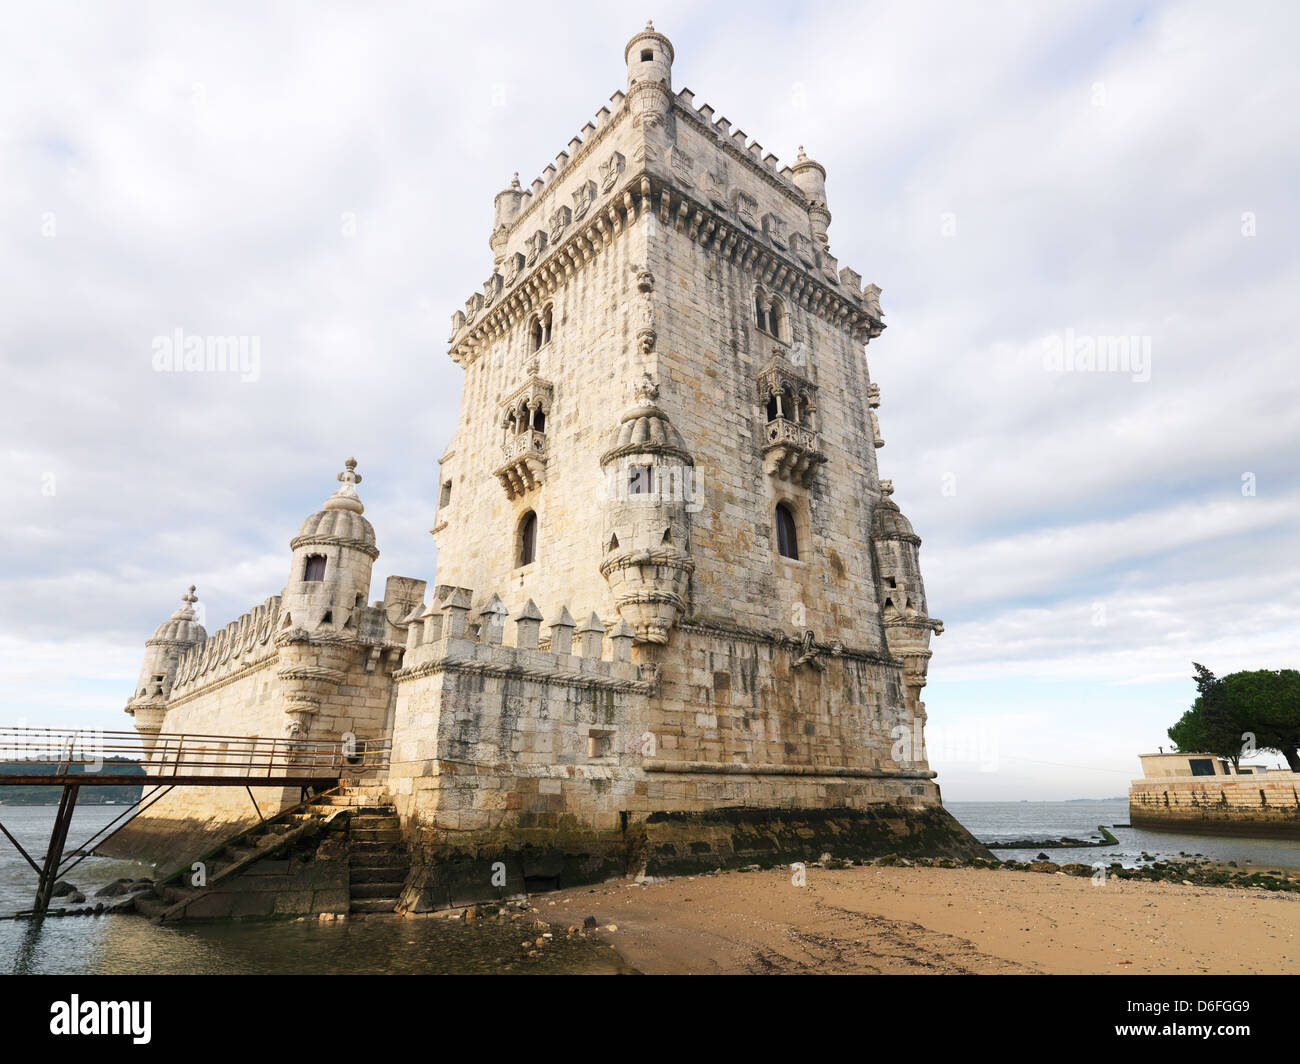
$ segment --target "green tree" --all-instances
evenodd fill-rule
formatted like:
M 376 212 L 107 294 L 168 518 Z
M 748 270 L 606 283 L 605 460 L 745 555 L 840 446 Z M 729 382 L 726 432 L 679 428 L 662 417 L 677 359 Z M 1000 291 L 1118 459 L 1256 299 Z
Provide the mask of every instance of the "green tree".
M 1245 671 L 1231 674 L 1221 679 L 1223 698 L 1244 733 L 1253 733 L 1258 750 L 1270 750 L 1281 754 L 1292 771 L 1300 772 L 1300 671 L 1292 669 Z
M 1203 752 L 1229 759 L 1236 765 L 1241 755 L 1243 729 L 1236 717 L 1233 706 L 1224 696 L 1223 681 L 1215 677 L 1209 669 L 1198 663 L 1193 663 L 1194 677 L 1198 695 L 1193 704 L 1167 733 L 1181 752 Z
M 1193 663 L 1198 697 L 1175 725 L 1168 729 L 1168 735 L 1180 751 L 1209 753 L 1229 759 L 1237 766 L 1246 746 L 1248 736 L 1254 735 L 1254 747 L 1261 751 L 1274 750 L 1284 757 L 1292 771 L 1300 771 L 1300 670 L 1259 670 L 1238 672 L 1219 678 L 1201 664 Z

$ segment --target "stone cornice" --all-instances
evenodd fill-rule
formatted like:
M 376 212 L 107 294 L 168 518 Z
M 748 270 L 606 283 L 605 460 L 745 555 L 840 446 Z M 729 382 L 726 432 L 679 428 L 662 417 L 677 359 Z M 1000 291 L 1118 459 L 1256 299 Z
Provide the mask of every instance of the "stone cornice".
M 620 679 L 609 677 L 485 661 L 468 658 L 441 658 L 421 664 L 402 668 L 393 673 L 395 682 L 399 683 L 444 673 L 451 673 L 525 680 L 565 687 L 630 692 L 651 696 L 655 691 L 655 684 L 649 681 Z
M 778 629 L 760 629 L 730 624 L 705 618 L 695 617 L 679 623 L 678 627 L 681 631 L 764 644 L 797 652 L 802 649 L 802 645 L 796 637 Z M 902 668 L 902 663 L 890 655 L 863 649 L 846 647 L 835 643 L 813 642 L 812 648 L 826 655 L 891 667 Z
M 534 308 L 555 294 L 572 276 L 650 210 L 656 211 L 661 224 L 671 225 L 697 243 L 743 270 L 750 270 L 762 284 L 839 328 L 852 331 L 855 340 L 864 344 L 884 330 L 884 323 L 867 310 L 861 292 L 843 293 L 783 251 L 769 244 L 763 236 L 746 231 L 744 225 L 664 178 L 642 169 L 632 177 L 563 242 L 553 247 L 546 256 L 491 307 L 456 329 L 448 354 L 462 368 L 473 363 L 481 349 L 502 337 Z
M 325 546 L 339 546 L 356 550 L 367 555 L 372 561 L 377 559 L 380 552 L 376 547 L 362 540 L 343 537 L 323 535 L 296 536 L 290 543 L 290 549 L 295 550 L 304 546 L 320 545 Z

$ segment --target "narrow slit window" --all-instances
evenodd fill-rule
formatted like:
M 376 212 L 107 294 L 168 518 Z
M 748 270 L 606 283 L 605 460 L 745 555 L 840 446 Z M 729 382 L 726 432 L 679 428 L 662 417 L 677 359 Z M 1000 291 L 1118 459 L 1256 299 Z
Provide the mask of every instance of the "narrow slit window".
M 798 549 L 796 527 L 793 515 L 789 508 L 784 504 L 779 504 L 776 509 L 777 541 L 778 551 L 781 556 L 798 560 Z
M 307 558 L 303 577 L 304 581 L 312 582 L 324 580 L 326 567 L 326 557 L 318 555 L 312 555 Z
M 529 565 L 535 561 L 536 553 L 537 521 L 535 513 L 530 511 L 523 518 L 519 527 L 519 539 L 518 566 L 524 566 Z

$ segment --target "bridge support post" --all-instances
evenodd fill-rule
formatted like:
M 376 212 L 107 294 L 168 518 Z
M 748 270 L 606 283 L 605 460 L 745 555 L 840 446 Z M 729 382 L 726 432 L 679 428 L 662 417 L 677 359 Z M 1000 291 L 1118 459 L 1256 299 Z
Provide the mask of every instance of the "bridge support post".
M 64 785 L 44 864 L 40 875 L 33 913 L 37 917 L 42 917 L 47 913 L 51 895 L 57 879 L 67 837 L 75 807 L 80 785 L 76 783 L 69 783 Z

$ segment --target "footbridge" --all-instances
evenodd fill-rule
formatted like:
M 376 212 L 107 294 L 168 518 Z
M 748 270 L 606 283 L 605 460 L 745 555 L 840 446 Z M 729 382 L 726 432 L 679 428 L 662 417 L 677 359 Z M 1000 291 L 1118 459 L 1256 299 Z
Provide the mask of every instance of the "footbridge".
M 38 876 L 33 916 L 46 914 L 55 884 L 135 818 L 176 787 L 243 787 L 261 818 L 252 787 L 299 788 L 303 798 L 338 785 L 341 779 L 371 774 L 388 767 L 389 743 L 346 736 L 336 740 L 160 733 L 142 736 L 139 732 L 22 728 L 0 728 L 0 797 L 11 787 L 59 787 L 62 792 L 43 861 L 35 860 L 1 821 L 0 830 Z M 68 849 L 67 840 L 80 789 L 93 786 L 143 787 L 140 797 L 80 845 Z

